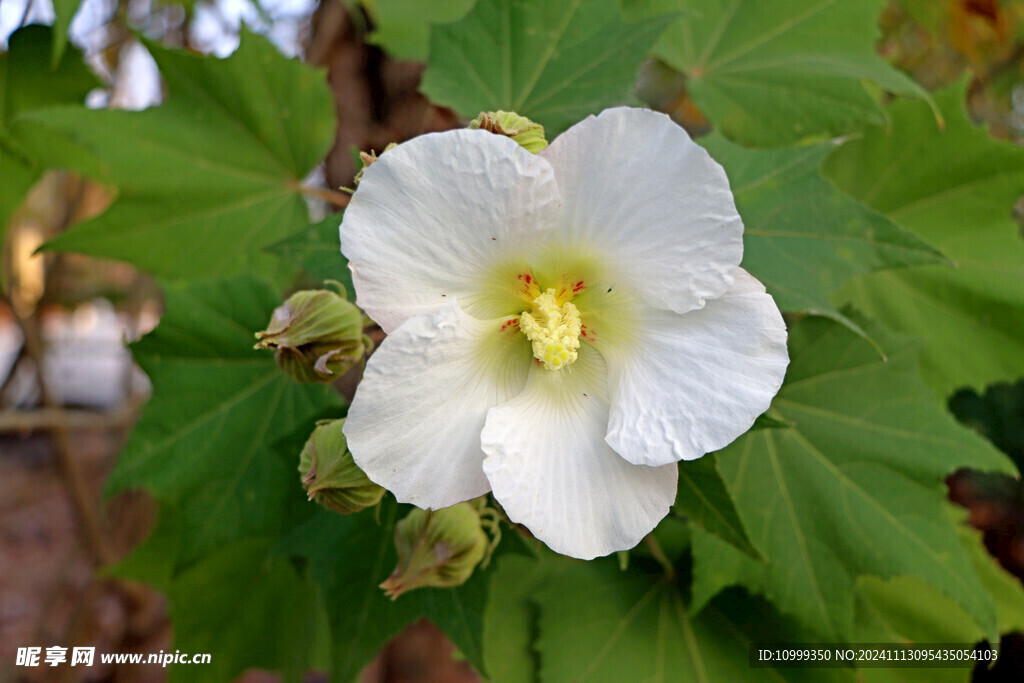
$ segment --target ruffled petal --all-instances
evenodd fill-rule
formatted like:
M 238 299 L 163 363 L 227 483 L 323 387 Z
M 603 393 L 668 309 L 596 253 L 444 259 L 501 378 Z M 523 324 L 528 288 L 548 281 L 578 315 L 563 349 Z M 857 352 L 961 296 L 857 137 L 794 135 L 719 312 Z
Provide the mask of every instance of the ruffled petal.
M 731 286 L 733 272 L 742 259 L 742 227 L 724 170 L 676 124 L 666 115 L 641 109 L 615 108 L 587 118 L 564 133 L 540 154 L 552 164 L 563 201 L 560 236 L 567 244 L 566 254 L 583 248 L 601 253 L 614 265 L 621 282 L 644 297 L 652 305 L 681 313 L 702 307 L 705 300 L 719 296 Z
M 598 353 L 585 347 L 575 364 L 553 373 L 534 365 L 523 393 L 490 411 L 480 440 L 487 455 L 483 465 L 494 495 L 512 521 L 524 524 L 533 534 L 557 552 L 586 560 L 635 546 L 666 515 L 675 497 L 678 475 L 677 466 L 653 467 L 634 466 L 621 459 L 604 441 L 608 412 L 604 362 Z
M 724 447 L 749 429 L 756 418 L 767 409 L 782 383 L 788 363 L 785 323 L 775 303 L 762 284 L 742 269 L 736 269 L 734 286 L 721 297 L 709 301 L 703 309 L 680 315 L 661 309 L 648 309 L 638 312 L 629 344 L 619 340 L 600 348 L 608 363 L 611 411 L 606 442 L 625 459 L 634 464 L 657 465 L 696 458 Z
M 480 446 L 480 435 L 488 410 L 521 392 L 525 384 L 532 358 L 529 345 L 516 329 L 499 333 L 501 321 L 478 321 L 461 310 L 456 302 L 448 302 L 435 314 L 414 315 L 393 332 L 371 356 L 348 413 L 344 429 L 353 458 L 371 480 L 393 492 L 399 501 L 437 510 L 484 494 L 491 488 L 482 470 L 483 453 Z
M 479 130 L 458 130 L 420 136 L 383 154 L 365 172 L 340 225 L 341 249 L 350 262 L 359 306 L 389 333 L 412 315 L 433 311 L 454 297 L 469 314 L 481 319 L 517 313 L 523 308 L 510 291 L 517 272 L 524 272 L 529 247 L 542 234 L 555 229 L 560 198 L 549 163 L 526 151 L 510 139 Z M 501 291 L 501 281 L 508 281 L 509 292 Z

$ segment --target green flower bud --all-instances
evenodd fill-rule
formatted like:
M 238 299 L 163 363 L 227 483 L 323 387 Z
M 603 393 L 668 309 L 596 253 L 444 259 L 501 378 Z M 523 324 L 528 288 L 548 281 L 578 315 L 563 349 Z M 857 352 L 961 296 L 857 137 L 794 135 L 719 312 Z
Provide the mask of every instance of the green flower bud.
M 301 479 L 310 499 L 329 509 L 342 514 L 349 514 L 378 504 L 385 493 L 385 489 L 375 484 L 359 469 L 347 447 L 347 441 L 342 430 L 345 419 L 320 421 L 301 451 L 299 469 Z
M 548 146 L 543 126 L 513 112 L 498 111 L 496 112 L 483 112 L 468 125 L 469 129 L 482 129 L 492 133 L 509 137 L 531 153 L 536 153 L 544 149 Z
M 448 508 L 433 510 L 414 509 L 395 526 L 395 541 L 399 557 L 397 567 L 389 578 L 380 585 L 392 600 L 410 590 L 422 587 L 454 587 L 464 583 L 488 552 L 489 540 L 483 528 L 479 511 L 471 502 L 463 502 Z
M 364 357 L 373 345 L 363 334 L 363 318 L 359 309 L 338 294 L 325 290 L 306 290 L 295 293 L 281 306 L 275 310 L 267 330 L 256 333 L 256 349 L 269 348 L 276 350 L 275 359 L 280 367 L 295 380 L 304 383 L 329 382 L 340 377 Z

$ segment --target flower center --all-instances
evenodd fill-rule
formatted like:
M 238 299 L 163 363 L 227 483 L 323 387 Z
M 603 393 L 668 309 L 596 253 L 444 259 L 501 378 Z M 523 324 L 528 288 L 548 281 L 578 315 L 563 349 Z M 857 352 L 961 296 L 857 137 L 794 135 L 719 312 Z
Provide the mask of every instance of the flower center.
M 521 330 L 532 343 L 533 355 L 549 370 L 557 370 L 577 360 L 582 326 L 579 311 L 573 303 L 568 301 L 559 306 L 555 289 L 548 289 L 532 300 L 532 311 L 523 312 L 519 320 Z

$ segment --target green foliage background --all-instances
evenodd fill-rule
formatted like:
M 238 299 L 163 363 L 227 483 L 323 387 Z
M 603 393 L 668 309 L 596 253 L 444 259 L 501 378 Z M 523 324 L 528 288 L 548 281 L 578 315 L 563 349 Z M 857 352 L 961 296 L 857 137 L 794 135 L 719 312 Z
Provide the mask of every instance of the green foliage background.
M 964 114 L 965 81 L 931 93 L 875 53 L 882 0 L 465 0 L 436 3 L 378 0 L 366 4 L 378 23 L 372 39 L 395 56 L 427 61 L 421 91 L 469 119 L 482 110 L 513 109 L 546 125 L 550 136 L 609 105 L 637 103 L 633 87 L 644 61 L 654 56 L 686 79 L 687 93 L 716 131 L 699 141 L 727 169 L 746 228 L 744 266 L 764 282 L 789 319 L 791 368 L 769 418 L 721 452 L 680 466 L 680 500 L 656 533 L 677 567 L 671 578 L 640 547 L 624 570 L 611 558 L 584 564 L 521 541 L 509 530 L 494 562 L 459 589 L 421 589 L 391 603 L 377 587 L 396 562 L 390 535 L 401 505 L 342 518 L 305 502 L 295 470 L 298 450 L 315 418 L 344 415 L 343 401 L 333 389 L 295 385 L 251 342 L 299 275 L 342 280 L 348 272 L 337 245 L 338 216 L 311 222 L 301 184 L 331 145 L 336 123 L 324 73 L 282 56 L 261 37 L 245 34 L 237 52 L 223 61 L 148 44 L 166 84 L 167 102 L 144 112 L 86 110 L 81 101 L 97 83 L 65 36 L 74 2 L 59 2 L 57 27 L 20 29 L 0 63 L 0 231 L 44 168 L 69 168 L 116 188 L 117 200 L 100 216 L 76 226 L 46 246 L 126 261 L 156 276 L 166 289 L 167 311 L 157 329 L 132 348 L 155 389 L 111 479 L 111 491 L 144 486 L 161 502 L 160 524 L 153 536 L 115 571 L 156 584 L 170 596 L 178 649 L 214 653 L 212 668 L 169 669 L 172 679 L 220 681 L 253 665 L 282 670 L 291 680 L 310 667 L 329 668 L 337 680 L 351 680 L 389 638 L 423 615 L 442 627 L 478 672 L 497 681 L 638 680 L 887 680 L 892 671 L 747 669 L 745 648 L 750 641 L 975 641 L 1024 627 L 1024 595 L 947 503 L 943 478 L 963 466 L 1018 475 L 1008 458 L 950 418 L 943 400 L 956 389 L 1024 378 L 1024 244 L 1010 210 L 1024 192 L 1024 149 L 992 140 Z M 965 680 L 965 670 L 902 670 L 903 680 Z

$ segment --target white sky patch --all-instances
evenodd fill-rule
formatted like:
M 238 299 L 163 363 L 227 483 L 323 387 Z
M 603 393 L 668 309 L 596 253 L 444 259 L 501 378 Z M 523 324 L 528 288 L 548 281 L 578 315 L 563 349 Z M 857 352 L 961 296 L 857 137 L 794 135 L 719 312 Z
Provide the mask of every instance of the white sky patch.
M 148 51 L 139 42 L 133 41 L 124 46 L 121 51 L 118 78 L 109 99 L 108 106 L 113 108 L 133 110 L 141 110 L 159 104 L 162 100 L 162 89 L 157 65 Z

